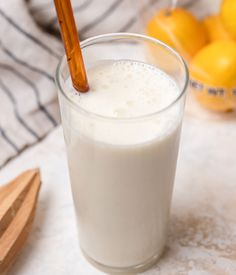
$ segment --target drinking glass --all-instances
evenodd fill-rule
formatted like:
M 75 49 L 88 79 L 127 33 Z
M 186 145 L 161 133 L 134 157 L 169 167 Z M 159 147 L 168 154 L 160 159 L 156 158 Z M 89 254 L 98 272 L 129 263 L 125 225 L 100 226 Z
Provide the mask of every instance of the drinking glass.
M 185 95 L 188 82 L 188 70 L 181 56 L 171 48 L 157 40 L 143 35 L 127 33 L 115 33 L 102 35 L 90 38 L 81 43 L 82 52 L 86 68 L 90 68 L 99 63 L 108 61 L 127 60 L 148 64 L 166 73 L 178 86 L 179 92 L 173 100 L 165 108 L 157 108 L 154 113 L 133 117 L 110 117 L 97 114 L 83 108 L 70 97 L 68 92 L 70 88 L 68 84 L 69 72 L 64 55 L 56 71 L 56 82 L 58 90 L 62 122 L 67 152 L 71 185 L 79 235 L 80 247 L 87 260 L 99 269 L 112 274 L 117 273 L 124 274 L 143 271 L 155 263 L 163 251 L 167 234 L 167 228 L 179 143 L 179 139 L 185 101 Z

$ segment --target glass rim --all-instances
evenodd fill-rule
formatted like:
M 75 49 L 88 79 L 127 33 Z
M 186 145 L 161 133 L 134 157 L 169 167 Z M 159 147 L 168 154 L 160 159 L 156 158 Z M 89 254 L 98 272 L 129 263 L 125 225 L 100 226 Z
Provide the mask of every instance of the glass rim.
M 177 97 L 166 106 L 162 108 L 157 111 L 142 115 L 133 117 L 113 117 L 97 114 L 93 112 L 87 110 L 83 108 L 73 101 L 67 94 L 62 87 L 60 79 L 60 74 L 61 68 L 64 64 L 66 62 L 66 58 L 65 53 L 62 57 L 57 67 L 56 71 L 55 80 L 57 88 L 62 96 L 79 112 L 87 117 L 106 120 L 121 121 L 132 121 L 149 118 L 163 113 L 169 109 L 173 106 L 182 98 L 186 91 L 188 86 L 189 78 L 189 73 L 188 68 L 186 63 L 180 54 L 175 50 L 161 41 L 157 39 L 150 37 L 146 35 L 133 33 L 125 33 L 119 32 L 121 33 L 110 33 L 94 36 L 91 37 L 85 40 L 80 43 L 82 50 L 87 47 L 98 43 L 99 42 L 103 42 L 109 39 L 133 39 L 147 41 L 162 47 L 167 50 L 175 56 L 179 60 L 182 65 L 184 69 L 185 77 L 184 81 L 184 85 L 181 91 Z

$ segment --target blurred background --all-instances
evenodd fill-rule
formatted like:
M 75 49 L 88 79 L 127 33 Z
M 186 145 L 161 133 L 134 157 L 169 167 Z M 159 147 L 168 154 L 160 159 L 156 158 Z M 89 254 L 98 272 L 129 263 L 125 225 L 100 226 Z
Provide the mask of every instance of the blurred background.
M 1 104 L 0 113 L 0 147 L 2 152 L 0 156 L 0 167 L 4 166 L 10 160 L 32 145 L 40 141 L 53 129 L 60 123 L 60 119 L 54 78 L 56 67 L 64 51 L 60 36 L 59 28 L 53 0 L 9 0 L 0 2 L 0 100 Z M 72 3 L 81 40 L 96 35 L 111 32 L 131 32 L 144 33 L 159 39 L 173 47 L 183 56 L 191 67 L 193 57 L 203 48 L 214 40 L 231 38 L 225 30 L 220 18 L 222 0 L 138 0 L 72 0 Z M 226 45 L 222 43 L 217 51 L 213 49 L 203 53 L 193 65 L 197 72 L 204 72 L 204 76 L 193 72 L 192 89 L 197 89 L 197 100 L 208 109 L 215 111 L 231 111 L 236 104 L 235 96 L 233 106 L 222 92 L 222 88 L 230 89 L 230 98 L 236 83 L 231 79 L 236 78 L 236 74 L 232 68 L 235 64 L 236 45 Z M 231 20 L 234 0 L 225 0 L 228 6 L 225 13 Z M 220 60 L 226 56 L 219 57 L 225 50 L 227 55 L 226 60 L 230 58 L 231 62 L 226 61 L 226 68 Z M 204 22 L 208 15 L 217 14 L 218 18 L 212 17 Z M 205 75 L 211 75 L 210 79 L 205 79 Z M 204 68 L 209 64 L 215 64 L 208 68 Z M 201 86 L 203 93 L 198 93 Z M 210 55 L 213 60 L 207 60 Z M 225 75 L 223 79 L 218 75 Z M 210 92 L 211 98 L 207 97 Z
M 80 31 L 81 40 L 94 35 L 111 32 L 144 32 L 143 19 L 147 20 L 155 13 L 158 8 L 169 7 L 173 4 L 171 0 L 105 0 L 72 0 L 72 4 L 74 9 L 77 25 Z M 36 22 L 46 30 L 60 37 L 57 19 L 56 16 L 53 1 L 47 0 L 29 0 L 29 10 Z M 191 11 L 199 18 L 201 18 L 213 12 L 216 12 L 219 8 L 220 0 L 179 0 L 176 4 Z M 173 0 L 174 4 L 177 1 Z

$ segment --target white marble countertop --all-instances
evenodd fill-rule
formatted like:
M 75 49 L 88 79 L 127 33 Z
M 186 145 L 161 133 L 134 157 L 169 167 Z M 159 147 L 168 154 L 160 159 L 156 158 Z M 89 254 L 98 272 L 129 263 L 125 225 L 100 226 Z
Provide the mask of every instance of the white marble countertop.
M 236 217 L 235 213 L 236 201 L 236 151 L 235 147 L 236 133 L 236 114 L 228 114 L 223 116 L 211 115 L 188 102 L 183 129 L 172 207 L 169 238 L 166 250 L 163 256 L 156 266 L 143 274 L 147 275 L 162 274 L 167 275 L 178 274 L 201 275 L 212 274 L 217 275 L 236 274 Z M 7 165 L 0 173 L 1 184 L 12 178 L 27 168 L 39 166 L 41 170 L 43 182 L 33 229 L 25 247 L 11 270 L 10 275 L 50 275 L 54 274 L 61 275 L 75 274 L 82 275 L 97 275 L 102 274 L 89 265 L 84 259 L 79 251 L 69 183 L 64 148 L 64 143 L 61 128 L 58 128 L 41 143 L 26 151 L 18 158 Z

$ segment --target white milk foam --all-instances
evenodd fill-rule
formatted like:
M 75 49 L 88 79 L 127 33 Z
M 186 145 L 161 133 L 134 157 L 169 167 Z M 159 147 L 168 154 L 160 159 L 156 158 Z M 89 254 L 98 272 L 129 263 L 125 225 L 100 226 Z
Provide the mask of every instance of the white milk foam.
M 167 75 L 162 71 L 150 65 L 144 63 L 125 60 L 120 61 L 103 62 L 88 70 L 88 75 L 90 87 L 90 91 L 87 93 L 80 93 L 80 94 L 72 89 L 70 91 L 70 96 L 79 106 L 88 111 L 104 116 L 122 118 L 127 118 L 141 116 L 153 113 L 168 106 L 172 102 L 176 99 L 180 92 L 175 82 Z

